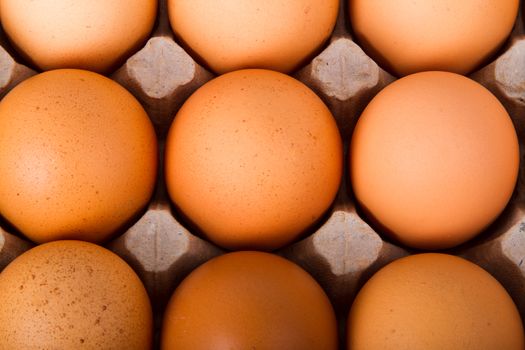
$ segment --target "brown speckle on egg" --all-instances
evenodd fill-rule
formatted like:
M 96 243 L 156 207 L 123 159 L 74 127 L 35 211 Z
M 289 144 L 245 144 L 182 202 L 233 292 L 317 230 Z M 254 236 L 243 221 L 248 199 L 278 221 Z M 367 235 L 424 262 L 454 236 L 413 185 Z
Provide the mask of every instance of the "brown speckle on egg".
M 0 213 L 26 236 L 39 243 L 59 239 L 79 239 L 97 242 L 106 240 L 142 209 L 150 199 L 156 179 L 157 155 L 157 141 L 150 119 L 138 101 L 125 89 L 113 81 L 98 74 L 85 71 L 68 69 L 45 72 L 23 82 L 10 92 L 0 103 L 0 209 Z M 47 108 L 35 110 L 34 105 Z
M 0 305 L 0 349 L 54 348 L 75 349 L 79 344 L 90 349 L 131 349 L 142 350 L 151 348 L 152 334 L 152 312 L 148 297 L 144 287 L 134 271 L 122 260 L 110 251 L 90 243 L 75 241 L 57 241 L 39 246 L 25 253 L 13 261 L 0 275 L 0 294 L 2 298 Z M 86 269 L 78 268 L 88 264 L 96 266 L 90 275 Z M 31 269 L 39 269 L 38 275 L 32 274 Z
M 330 206 L 338 190 L 342 169 L 342 143 L 336 123 L 330 111 L 318 96 L 299 81 L 281 73 L 255 69 L 232 72 L 210 81 L 193 94 L 178 112 L 170 129 L 166 146 L 165 168 L 168 191 L 176 207 L 212 241 L 229 249 L 275 249 L 293 241 L 318 221 Z

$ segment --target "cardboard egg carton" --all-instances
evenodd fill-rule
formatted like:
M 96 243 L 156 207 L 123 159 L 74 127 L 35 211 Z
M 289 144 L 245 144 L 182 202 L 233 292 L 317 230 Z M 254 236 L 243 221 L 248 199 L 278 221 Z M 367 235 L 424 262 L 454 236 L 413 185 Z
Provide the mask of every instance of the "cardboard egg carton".
M 337 199 L 323 219 L 302 239 L 275 252 L 301 265 L 318 281 L 330 297 L 339 318 L 344 322 L 353 299 L 359 289 L 373 273 L 392 260 L 417 252 L 389 240 L 369 226 L 355 206 L 348 180 L 346 154 L 345 173 Z M 126 260 L 142 279 L 149 293 L 155 313 L 157 332 L 160 326 L 163 310 L 170 296 L 181 280 L 197 266 L 225 251 L 206 241 L 199 233 L 190 231 L 174 210 L 167 195 L 161 162 L 156 191 L 151 201 L 132 226 L 105 245 Z M 110 76 L 133 93 L 146 109 L 157 131 L 161 161 L 167 132 L 178 109 L 194 91 L 215 76 L 193 59 L 175 40 L 168 21 L 165 0 L 161 0 L 157 23 L 153 33 L 145 45 Z M 383 88 L 396 79 L 382 69 L 353 41 L 347 14 L 346 1 L 342 1 L 338 21 L 334 32 L 322 51 L 303 67 L 292 75 L 313 89 L 327 104 L 336 119 L 347 150 L 352 131 L 361 112 L 371 99 Z M 522 160 L 517 188 L 508 206 L 500 218 L 486 231 L 470 242 L 445 252 L 462 256 L 485 268 L 504 285 L 518 306 L 521 314 L 525 320 L 525 172 Z M 525 154 L 525 47 L 524 14 L 522 9 L 511 36 L 498 55 L 484 67 L 469 76 L 484 85 L 498 97 L 512 117 L 519 137 L 522 159 Z M 1 32 L 0 39 L 0 98 L 20 82 L 37 73 L 25 65 Z M 33 245 L 5 223 L 0 223 L 0 270 L 16 257 Z

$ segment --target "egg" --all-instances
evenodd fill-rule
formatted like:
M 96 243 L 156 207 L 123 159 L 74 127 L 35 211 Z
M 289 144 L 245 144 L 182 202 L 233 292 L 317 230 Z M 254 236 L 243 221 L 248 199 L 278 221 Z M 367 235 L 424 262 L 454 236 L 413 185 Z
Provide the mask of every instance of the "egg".
M 494 349 L 521 350 L 525 348 L 524 331 L 518 310 L 512 299 L 498 281 L 483 269 L 468 261 L 458 257 L 442 254 L 428 253 L 408 257 L 397 260 L 383 268 L 366 283 L 357 296 L 351 308 L 347 326 L 347 349 L 356 350 L 420 349 L 433 350 L 455 349 L 470 350 L 490 350 Z
M 157 7 L 157 0 L 119 0 L 103 1 L 81 0 L 1 0 L 0 5 L 2 16 L 2 25 L 7 35 L 15 47 L 27 60 L 43 70 L 62 68 L 77 68 L 106 73 L 114 69 L 143 44 L 150 33 L 155 22 Z
M 481 85 L 463 76 L 445 72 L 424 72 L 411 75 L 394 82 L 379 93 L 364 110 L 358 121 L 352 137 L 350 149 L 350 177 L 356 199 L 365 214 L 379 231 L 410 247 L 425 249 L 441 249 L 453 247 L 467 241 L 481 232 L 496 219 L 503 210 L 511 197 L 517 179 L 519 164 L 519 147 L 516 132 L 508 114 L 497 98 Z
M 0 305 L 0 349 L 118 349 L 141 350 L 150 349 L 152 345 L 152 311 L 146 291 L 140 280 L 131 268 L 115 254 L 99 246 L 90 243 L 77 241 L 57 241 L 36 247 L 21 255 L 5 268 L 0 275 L 0 294 L 2 298 Z
M 207 83 L 193 94 L 178 112 L 170 129 L 166 143 L 165 174 L 169 194 L 179 212 L 195 227 L 214 243 L 230 249 L 275 249 L 293 241 L 319 220 L 334 200 L 340 182 L 342 169 L 342 143 L 336 123 L 330 111 L 315 93 L 300 82 L 286 75 L 277 72 L 253 69 L 237 71 L 223 75 Z
M 161 336 L 161 349 L 195 350 L 206 349 L 297 349 L 324 350 L 337 349 L 337 326 L 335 316 L 330 302 L 322 289 L 310 275 L 296 265 L 280 257 L 267 253 L 246 251 L 227 254 L 211 260 L 197 268 L 181 283 L 172 296 L 166 309 Z
M 244 68 L 263 68 L 285 72 L 289 72 L 296 69 L 318 51 L 329 37 L 335 25 L 339 6 L 339 0 L 290 0 L 286 1 L 274 0 L 259 1 L 255 0 L 168 0 L 167 4 L 170 22 L 175 35 L 191 52 L 215 72 L 220 74 Z
M 29 78 L 13 89 L 0 103 L 0 202 L 0 214 L 30 239 L 39 243 L 62 239 L 76 239 L 97 242 L 101 242 L 110 238 L 138 214 L 147 204 L 152 194 L 156 179 L 157 149 L 155 132 L 148 116 L 138 101 L 125 89 L 113 81 L 98 74 L 84 70 L 53 70 Z
M 389 71 L 401 76 L 423 71 L 441 70 L 464 74 L 469 73 L 488 61 L 497 51 L 505 41 L 512 29 L 518 13 L 519 0 L 402 0 L 394 1 L 372 0 L 348 0 L 352 29 L 359 43 L 372 58 Z

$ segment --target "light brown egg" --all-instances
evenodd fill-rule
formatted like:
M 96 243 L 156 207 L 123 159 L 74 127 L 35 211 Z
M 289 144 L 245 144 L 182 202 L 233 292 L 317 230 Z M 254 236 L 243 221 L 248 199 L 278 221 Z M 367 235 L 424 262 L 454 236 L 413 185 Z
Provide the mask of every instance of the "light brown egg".
M 400 349 L 451 350 L 491 350 L 495 349 L 520 350 L 525 349 L 524 331 L 518 310 L 512 299 L 498 281 L 480 267 L 461 258 L 448 255 L 431 253 L 410 256 L 396 261 L 388 265 L 375 274 L 360 291 L 351 308 L 347 326 L 347 350 L 396 350 Z
M 380 92 L 370 103 L 359 118 L 352 138 L 350 150 L 350 176 L 356 198 L 361 207 L 378 229 L 410 247 L 426 249 L 440 249 L 453 247 L 474 237 L 495 220 L 508 203 L 516 183 L 519 164 L 519 144 L 513 124 L 503 105 L 487 89 L 475 82 L 458 74 L 442 72 L 425 72 L 408 76 L 393 83 Z
M 339 6 L 339 0 L 290 0 L 286 1 L 274 0 L 261 1 L 257 0 L 168 0 L 168 8 L 171 25 L 176 35 L 195 55 L 199 57 L 216 73 L 223 73 L 245 68 L 262 68 L 286 72 L 292 71 L 318 51 L 331 34 L 335 24 Z
M 150 349 L 152 345 L 152 311 L 146 291 L 140 280 L 131 268 L 115 254 L 99 246 L 89 243 L 77 241 L 58 241 L 45 244 L 32 249 L 20 256 L 4 269 L 0 275 L 0 294 L 2 298 L 0 305 L 0 349 L 118 349 L 141 350 Z
M 62 68 L 79 68 L 106 73 L 113 69 L 143 44 L 153 28 L 157 9 L 157 0 L 113 0 L 109 1 L 95 0 L 1 0 L 0 5 L 2 16 L 2 24 L 7 35 L 17 49 L 28 60 L 43 70 Z
M 284 74 L 265 70 L 241 70 L 221 76 L 204 85 L 187 100 L 176 116 L 167 139 L 165 165 L 168 191 L 177 208 L 213 242 L 231 249 L 253 248 L 258 249 L 275 249 L 293 241 L 319 219 L 331 204 L 338 190 L 342 168 L 342 144 L 335 120 L 326 106 L 312 91 L 300 82 Z
M 422 71 L 441 70 L 467 74 L 486 62 L 502 45 L 511 31 L 518 13 L 519 0 L 399 0 L 395 1 L 373 0 L 349 0 L 349 10 L 352 28 L 360 44 L 368 54 L 386 69 L 401 76 Z
M 329 300 L 321 288 L 311 276 L 296 265 L 280 257 L 266 253 L 256 252 L 238 252 L 224 255 L 209 261 L 192 272 L 175 291 L 167 307 L 161 335 L 161 346 L 162 350 L 247 349 L 295 349 L 324 350 L 337 349 L 337 328 L 335 316 Z
M 61 239 L 76 239 L 98 242 L 105 241 L 137 214 L 149 201 L 156 180 L 157 150 L 155 132 L 146 113 L 137 100 L 120 85 L 96 73 L 78 70 L 55 70 L 38 75 L 23 82 L 11 91 L 0 103 L 0 202 L 0 213 L 26 236 L 37 243 Z

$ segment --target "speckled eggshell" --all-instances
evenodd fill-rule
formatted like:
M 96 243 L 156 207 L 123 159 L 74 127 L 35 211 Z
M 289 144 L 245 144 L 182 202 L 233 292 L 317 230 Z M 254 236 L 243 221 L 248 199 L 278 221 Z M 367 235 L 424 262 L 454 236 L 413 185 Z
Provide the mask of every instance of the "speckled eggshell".
M 175 117 L 167 139 L 165 165 L 168 191 L 175 205 L 191 223 L 201 230 L 211 241 L 230 249 L 274 249 L 289 243 L 318 221 L 331 204 L 337 192 L 342 172 L 342 144 L 335 120 L 320 98 L 302 83 L 284 74 L 265 70 L 242 70 L 223 75 L 204 85 L 189 98 Z
M 146 40 L 154 25 L 157 9 L 157 0 L 37 0 L 1 0 L 0 9 L 2 16 L 2 25 L 8 37 L 23 56 L 42 70 L 61 68 L 79 68 L 106 73 L 124 60 Z
M 441 70 L 467 74 L 486 62 L 501 46 L 511 32 L 518 13 L 519 0 L 398 0 L 394 1 L 374 0 L 349 0 L 349 10 L 352 28 L 360 44 L 368 54 L 385 68 L 401 76 L 422 71 Z
M 209 261 L 192 272 L 177 288 L 167 307 L 161 335 L 161 350 L 256 349 L 261 350 L 284 349 L 337 350 L 337 326 L 335 316 L 329 300 L 323 290 L 311 276 L 296 265 L 278 256 L 260 252 L 237 252 L 224 255 Z
M 330 35 L 334 27 L 339 7 L 339 0 L 263 0 L 168 0 L 167 4 L 171 25 L 176 36 L 184 44 L 197 56 L 201 58 L 211 69 L 220 74 L 244 68 L 262 68 L 286 72 L 292 71 L 318 51 Z
M 519 148 L 517 136 L 512 121 L 502 104 L 485 88 L 476 82 L 458 74 L 443 72 L 424 72 L 408 76 L 394 82 L 379 93 L 364 110 L 358 121 L 352 137 L 350 149 L 350 176 L 356 199 L 363 211 L 380 232 L 388 234 L 396 240 L 411 247 L 425 249 L 443 249 L 453 247 L 469 240 L 481 232 L 496 219 L 506 206 L 513 192 L 517 179 L 519 167 Z
M 44 242 L 61 239 L 77 239 L 95 242 L 101 242 L 111 237 L 141 210 L 150 199 L 156 181 L 157 149 L 155 133 L 147 114 L 137 100 L 121 86 L 107 78 L 92 72 L 77 70 L 55 70 L 27 79 L 11 91 L 0 103 L 0 191 L 0 214 L 34 242 Z
M 89 243 L 77 241 L 59 241 L 45 244 L 32 249 L 20 256 L 4 269 L 0 275 L 0 294 L 2 298 L 0 305 L 0 350 L 22 349 L 113 349 L 146 350 L 152 347 L 152 311 L 146 291 L 140 280 L 131 268 L 115 254 L 99 246 Z
M 453 350 L 491 350 L 495 349 L 520 350 L 525 349 L 524 331 L 518 310 L 512 299 L 495 278 L 478 266 L 464 259 L 449 255 L 429 253 L 410 256 L 397 260 L 383 268 L 370 279 L 361 290 L 353 303 L 349 316 L 347 327 L 348 332 L 347 343 L 347 350 L 396 350 L 400 349 Z

